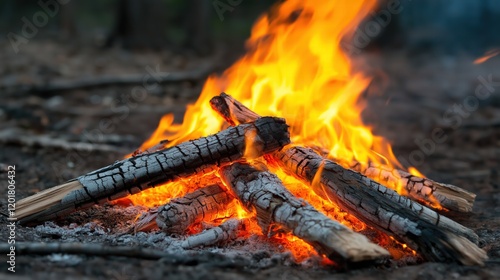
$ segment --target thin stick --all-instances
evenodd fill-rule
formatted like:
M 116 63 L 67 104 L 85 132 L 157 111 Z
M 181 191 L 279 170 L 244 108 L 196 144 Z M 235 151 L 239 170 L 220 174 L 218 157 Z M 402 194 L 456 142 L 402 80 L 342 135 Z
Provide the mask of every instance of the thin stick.
M 46 243 L 24 242 L 16 242 L 15 247 L 15 253 L 18 255 L 46 255 L 58 253 L 65 254 L 85 255 L 94 256 L 115 256 L 154 260 L 166 257 L 172 256 L 171 254 L 167 254 L 161 251 L 152 249 L 147 249 L 140 247 L 127 247 L 119 246 L 121 247 L 108 246 L 100 244 L 66 243 Z M 10 253 L 12 245 L 3 243 L 5 244 L 0 244 L 0 251 L 3 255 Z
M 108 86 L 120 86 L 141 85 L 148 81 L 148 76 L 152 82 L 160 84 L 178 83 L 192 81 L 198 81 L 203 79 L 212 71 L 207 67 L 205 68 L 191 71 L 179 72 L 170 72 L 156 73 L 153 75 L 149 76 L 149 74 L 133 74 L 117 76 L 109 75 L 105 76 L 82 78 L 73 80 L 63 79 L 57 79 L 43 83 L 28 84 L 24 83 L 14 84 L 0 84 L 0 89 L 14 91 L 18 94 L 23 93 L 33 93 L 42 95 L 48 93 L 63 91 L 67 91 L 79 89 L 84 89 Z

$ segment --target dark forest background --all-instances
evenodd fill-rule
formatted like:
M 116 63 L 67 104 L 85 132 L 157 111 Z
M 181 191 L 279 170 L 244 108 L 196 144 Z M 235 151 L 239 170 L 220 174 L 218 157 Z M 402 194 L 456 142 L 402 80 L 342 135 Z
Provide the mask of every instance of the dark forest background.
M 249 35 L 251 26 L 257 17 L 268 9 L 276 1 L 226 0 L 91 0 L 86 1 L 74 0 L 39 0 L 1 0 L 0 5 L 0 36 L 5 39 L 10 32 L 19 33 L 23 26 L 23 16 L 32 22 L 36 13 L 44 10 L 41 6 L 56 2 L 61 9 L 49 18 L 49 22 L 36 34 L 36 39 L 58 39 L 64 43 L 81 44 L 92 44 L 99 47 L 119 46 L 131 49 L 141 49 L 145 48 L 160 49 L 164 48 L 190 50 L 202 55 L 210 54 L 217 42 L 240 44 Z M 376 45 L 419 50 L 431 48 L 449 51 L 465 50 L 479 53 L 493 46 L 500 44 L 500 0 L 404 0 L 398 1 L 380 0 L 380 11 L 371 15 L 372 19 L 380 15 L 382 20 L 386 19 L 380 12 L 387 9 L 388 5 L 398 4 L 400 12 L 390 15 L 387 26 L 377 32 L 376 40 L 370 40 L 370 46 Z

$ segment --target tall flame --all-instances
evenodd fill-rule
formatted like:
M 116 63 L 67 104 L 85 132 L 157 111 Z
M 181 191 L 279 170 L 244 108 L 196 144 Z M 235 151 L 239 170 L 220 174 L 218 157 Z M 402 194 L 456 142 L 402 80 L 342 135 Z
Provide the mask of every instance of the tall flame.
M 340 158 L 347 162 L 354 160 L 363 163 L 373 162 L 393 165 L 397 163 L 390 146 L 383 138 L 373 135 L 371 129 L 362 122 L 361 115 L 365 105 L 360 96 L 369 84 L 370 79 L 359 72 L 355 72 L 349 59 L 341 48 L 341 41 L 351 38 L 357 25 L 375 6 L 377 0 L 360 0 L 342 1 L 338 0 L 318 1 L 288 0 L 274 7 L 270 13 L 260 17 L 252 29 L 251 36 L 247 42 L 248 52 L 221 75 L 209 77 L 198 100 L 193 104 L 188 106 L 182 124 L 174 124 L 172 115 L 165 116 L 154 134 L 140 149 L 144 150 L 166 139 L 170 140 L 169 146 L 218 132 L 224 126 L 223 121 L 210 107 L 209 100 L 223 90 L 260 115 L 285 117 L 291 128 L 292 142 L 299 144 L 321 147 L 328 150 L 331 157 Z M 277 172 L 294 194 L 300 195 L 328 215 L 338 218 L 340 212 L 331 202 L 323 200 L 316 196 L 306 187 L 297 182 L 290 183 L 290 179 L 285 178 Z M 174 196 L 171 190 L 177 188 L 174 182 L 163 187 L 145 191 L 128 198 L 135 203 L 151 205 L 151 197 L 157 198 L 156 204 L 164 203 Z M 343 222 L 358 230 L 363 228 L 358 220 L 356 226 L 345 220 Z M 326 209 L 334 209 L 333 214 Z

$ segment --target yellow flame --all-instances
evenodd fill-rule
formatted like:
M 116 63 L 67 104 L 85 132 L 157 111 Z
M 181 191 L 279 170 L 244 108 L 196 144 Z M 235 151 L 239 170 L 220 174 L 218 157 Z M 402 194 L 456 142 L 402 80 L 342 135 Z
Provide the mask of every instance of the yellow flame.
M 223 121 L 210 107 L 209 100 L 223 91 L 229 94 L 257 113 L 263 116 L 277 116 L 286 118 L 294 143 L 326 149 L 331 157 L 338 158 L 348 163 L 355 160 L 363 164 L 370 162 L 380 163 L 392 166 L 399 165 L 388 142 L 372 133 L 372 129 L 363 123 L 360 115 L 366 104 L 359 98 L 370 82 L 370 78 L 354 70 L 349 57 L 341 50 L 341 41 L 352 38 L 356 26 L 375 6 L 377 0 L 359 0 L 343 1 L 339 0 L 319 1 L 287 0 L 274 7 L 270 13 L 260 17 L 254 25 L 247 43 L 248 52 L 220 76 L 208 77 L 198 101 L 188 106 L 182 124 L 173 124 L 173 114 L 163 117 L 155 133 L 140 148 L 145 150 L 165 139 L 170 141 L 165 145 L 170 146 L 218 132 L 224 125 Z M 335 204 L 320 198 L 306 186 L 291 179 L 278 170 L 274 170 L 293 194 L 301 197 L 326 214 L 357 230 L 365 229 L 364 224 L 345 213 L 341 212 Z M 170 183 L 151 194 L 144 192 L 128 197 L 133 203 L 151 206 L 187 192 L 184 188 L 178 192 L 176 183 Z M 241 218 L 249 215 L 238 202 L 231 205 L 237 209 L 232 213 Z M 291 247 L 296 248 L 299 243 L 290 236 L 286 238 Z M 307 252 L 310 248 L 307 244 L 300 247 Z M 246 156 L 252 157 L 252 149 L 246 151 Z
M 409 173 L 415 176 L 423 178 L 426 178 L 425 175 L 424 175 L 418 170 L 414 167 L 409 167 L 408 170 Z

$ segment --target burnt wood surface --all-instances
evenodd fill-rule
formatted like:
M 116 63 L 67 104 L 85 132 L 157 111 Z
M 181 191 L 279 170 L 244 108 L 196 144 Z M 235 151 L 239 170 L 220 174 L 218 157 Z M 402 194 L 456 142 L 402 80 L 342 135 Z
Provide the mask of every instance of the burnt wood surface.
M 457 223 L 450 219 L 439 214 L 434 211 L 398 194 L 394 191 L 389 189 L 382 185 L 360 174 L 358 185 L 363 185 L 370 187 L 389 199 L 403 207 L 409 209 L 426 221 L 439 227 L 450 231 L 454 233 L 465 237 L 477 244 L 478 242 L 478 237 L 473 231 Z M 229 95 L 223 93 L 219 96 L 214 98 L 210 101 L 213 109 L 219 113 L 228 121 L 233 124 L 240 124 L 254 121 L 259 118 L 259 116 Z M 283 158 L 283 154 L 289 149 L 285 147 L 284 151 L 280 154 L 274 154 L 274 158 L 279 162 Z M 431 202 L 434 200 L 430 200 L 427 202 Z
M 222 167 L 219 172 L 224 183 L 229 186 L 234 193 L 248 210 L 256 213 L 258 222 L 264 234 L 270 234 L 271 225 L 275 224 L 287 231 L 291 232 L 314 247 L 321 254 L 325 254 L 331 259 L 341 264 L 375 261 L 388 258 L 390 254 L 386 250 L 370 241 L 363 235 L 355 232 L 321 213 L 304 200 L 296 197 L 287 190 L 277 176 L 265 170 L 259 170 L 247 164 L 241 163 L 235 163 L 231 165 Z
M 234 198 L 231 194 L 218 184 L 214 184 L 200 189 L 179 198 L 175 198 L 163 206 L 159 207 L 156 220 L 158 227 L 167 233 L 185 234 L 189 226 L 202 221 L 212 221 L 223 216 L 226 211 L 227 206 Z
M 301 147 L 291 147 L 275 154 L 278 164 L 289 174 L 298 178 L 311 186 L 315 193 L 324 198 L 332 200 L 345 210 L 372 227 L 387 233 L 417 251 L 428 260 L 444 262 L 451 261 L 468 265 L 482 265 L 487 258 L 487 254 L 467 238 L 477 237 L 472 231 L 433 211 L 405 197 L 399 195 L 394 191 L 383 186 L 354 171 L 346 169 L 332 161 L 323 158 L 312 150 Z
M 352 169 L 393 189 L 395 189 L 401 186 L 409 197 L 416 200 L 421 203 L 433 208 L 438 209 L 444 208 L 452 211 L 463 212 L 471 212 L 476 195 L 468 191 L 453 185 L 437 182 L 427 178 L 422 178 L 411 174 L 405 171 L 382 165 L 370 163 L 366 166 L 358 162 L 353 162 L 348 166 Z
M 440 183 L 426 178 L 422 178 L 412 175 L 405 171 L 377 165 L 371 164 L 364 166 L 358 162 L 345 163 L 345 165 L 358 172 L 372 179 L 385 183 L 387 182 L 388 186 L 394 189 L 398 187 L 397 184 L 402 184 L 401 187 L 405 190 L 407 196 L 420 202 L 432 208 L 436 207 L 436 201 L 441 205 L 436 208 L 444 207 L 449 210 L 461 212 L 471 212 L 475 196 L 473 193 L 453 185 Z M 213 109 L 219 113 L 227 122 L 233 125 L 252 122 L 259 118 L 260 116 L 226 93 L 221 93 L 220 96 L 213 97 L 210 102 Z M 342 159 L 337 159 L 342 162 Z
M 275 151 L 290 142 L 289 137 L 288 127 L 283 119 L 267 117 L 251 123 L 229 128 L 216 134 L 190 141 L 153 153 L 143 154 L 117 162 L 113 164 L 81 176 L 64 185 L 70 185 L 58 191 L 59 196 L 49 203 L 44 201 L 44 194 L 51 193 L 51 188 L 33 196 L 24 199 L 18 202 L 16 216 L 21 223 L 35 222 L 62 217 L 75 210 L 85 208 L 136 193 L 148 188 L 194 174 L 203 174 L 221 165 L 244 157 L 246 142 L 252 139 L 250 143 L 255 149 L 256 156 Z
M 300 179 L 310 185 L 319 196 L 335 202 L 342 208 L 371 226 L 387 233 L 406 244 L 423 255 L 427 259 L 437 261 L 452 261 L 464 264 L 482 264 L 487 257 L 485 253 L 475 245 L 478 239 L 476 234 L 471 230 L 395 192 L 356 172 L 346 169 L 332 161 L 325 159 L 317 154 L 313 150 L 300 147 L 285 148 L 285 149 L 272 155 L 274 159 L 287 173 Z M 212 107 L 233 124 L 252 121 L 257 115 L 229 95 L 223 93 L 218 97 L 214 97 L 211 101 Z M 317 172 L 319 172 L 320 184 L 312 184 Z

